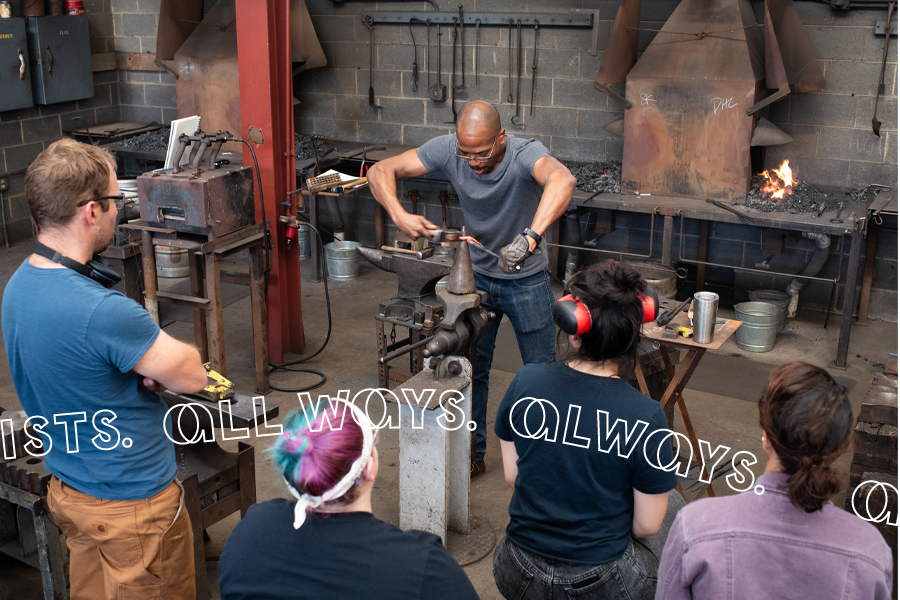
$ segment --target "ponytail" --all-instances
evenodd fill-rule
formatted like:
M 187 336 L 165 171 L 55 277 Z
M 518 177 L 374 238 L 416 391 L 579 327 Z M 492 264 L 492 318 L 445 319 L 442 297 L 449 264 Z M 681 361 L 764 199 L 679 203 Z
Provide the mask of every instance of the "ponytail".
M 788 496 L 793 504 L 807 512 L 819 510 L 828 499 L 840 489 L 840 479 L 830 465 L 849 448 L 853 424 L 853 415 L 846 388 L 840 385 L 824 370 L 809 364 L 797 361 L 781 365 L 773 371 L 759 402 L 760 423 L 781 463 L 783 471 L 788 474 Z

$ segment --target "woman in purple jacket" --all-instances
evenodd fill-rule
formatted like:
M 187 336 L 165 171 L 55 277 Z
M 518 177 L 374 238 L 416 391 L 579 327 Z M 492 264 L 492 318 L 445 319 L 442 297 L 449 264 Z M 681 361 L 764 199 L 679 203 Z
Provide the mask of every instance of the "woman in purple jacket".
M 891 551 L 876 528 L 852 513 L 835 507 L 828 499 L 840 489 L 840 479 L 830 465 L 849 448 L 854 419 L 846 390 L 822 369 L 803 362 L 791 362 L 773 370 L 759 403 L 764 450 L 768 458 L 765 471 L 751 490 L 735 496 L 695 501 L 679 511 L 667 540 L 660 565 L 656 599 L 812 599 L 887 599 L 891 597 L 893 561 Z

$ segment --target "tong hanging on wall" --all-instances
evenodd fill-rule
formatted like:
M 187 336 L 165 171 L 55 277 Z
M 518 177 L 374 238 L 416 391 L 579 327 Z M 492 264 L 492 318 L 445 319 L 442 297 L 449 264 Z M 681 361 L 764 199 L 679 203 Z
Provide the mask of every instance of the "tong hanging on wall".
M 522 59 L 522 39 L 521 26 L 522 22 L 519 18 L 517 21 L 517 59 L 516 63 L 517 67 L 516 88 L 516 96 L 515 100 L 516 106 L 516 113 L 511 119 L 511 124 L 518 126 L 523 126 L 522 122 L 515 122 L 520 116 L 520 93 L 521 81 Z
M 441 37 L 442 35 L 439 23 L 437 26 L 437 82 L 430 89 L 430 96 L 433 101 L 440 102 L 444 102 L 446 99 L 447 87 L 441 83 Z
M 537 57 L 536 53 L 537 49 L 537 42 L 539 26 L 539 22 L 535 19 L 534 32 L 534 42 L 532 68 L 531 96 L 530 107 L 530 116 L 533 115 L 534 101 L 535 81 L 537 65 Z
M 366 15 L 363 20 L 365 26 L 369 29 L 370 35 L 370 54 L 369 77 L 368 102 L 370 107 L 377 108 L 382 108 L 375 103 L 374 82 L 374 36 L 373 19 L 370 15 Z
M 412 22 L 420 19 L 411 18 L 409 22 L 409 28 L 414 48 L 414 52 L 412 72 L 412 91 L 417 92 L 418 71 L 417 58 L 417 47 L 414 36 L 412 26 Z

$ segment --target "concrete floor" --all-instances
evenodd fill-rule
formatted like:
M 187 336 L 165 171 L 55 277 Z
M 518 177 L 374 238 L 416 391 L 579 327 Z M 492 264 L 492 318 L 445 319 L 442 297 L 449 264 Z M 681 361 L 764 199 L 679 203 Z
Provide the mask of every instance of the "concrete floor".
M 840 320 L 833 315 L 827 331 L 822 328 L 822 314 L 799 315 L 780 335 L 773 352 L 756 354 L 739 350 L 732 337 L 719 351 L 709 352 L 693 377 L 685 397 L 697 435 L 713 444 L 752 452 L 760 459 L 753 471 L 762 473 L 766 457 L 761 449 L 756 400 L 772 367 L 790 360 L 802 359 L 825 368 L 834 359 Z M 325 351 L 307 365 L 328 375 L 327 383 L 313 393 L 332 394 L 344 389 L 354 392 L 377 385 L 374 317 L 380 303 L 396 294 L 396 276 L 362 263 L 358 280 L 330 283 L 333 323 L 332 336 Z M 851 389 L 854 410 L 858 410 L 880 362 L 889 363 L 888 353 L 897 351 L 897 323 L 869 321 L 868 326 L 853 326 L 848 370 L 831 372 Z M 487 473 L 471 485 L 471 513 L 487 519 L 499 542 L 507 523 L 511 491 L 504 481 L 498 441 L 492 433 L 488 436 Z M 243 297 L 225 310 L 228 375 L 242 392 L 252 394 L 254 381 L 249 297 Z M 376 517 L 395 524 L 399 523 L 398 470 L 398 438 L 396 430 L 384 430 L 380 440 L 381 469 L 372 501 Z M 492 374 L 488 429 L 493 430 L 493 420 L 501 395 L 521 364 L 511 327 L 503 320 Z M 0 597 L 29 600 L 41 598 L 39 573 L 0 555 Z M 324 340 L 327 324 L 322 283 L 304 282 L 302 307 L 308 349 L 316 350 Z M 257 493 L 258 501 L 289 495 L 262 451 L 268 442 L 256 441 Z M 211 528 L 206 546 L 208 575 L 215 582 L 218 555 L 239 517 L 235 514 Z M 491 556 L 464 568 L 482 599 L 501 598 L 493 581 Z M 0 287 L 4 284 L 29 252 L 27 243 L 0 253 Z M 0 407 L 19 409 L 5 355 L 0 356 Z M 312 377 L 281 372 L 272 375 L 272 383 L 279 387 L 301 387 L 314 381 Z M 281 417 L 297 405 L 296 395 L 274 392 L 265 398 L 280 407 Z M 174 322 L 165 331 L 182 340 L 192 342 L 192 329 L 189 323 Z M 733 493 L 721 478 L 713 484 L 719 496 Z M 846 477 L 850 461 L 849 453 L 836 463 Z M 842 508 L 846 491 L 842 490 L 834 496 L 834 503 Z M 685 431 L 679 415 L 676 419 L 676 430 Z M 236 442 L 222 443 L 226 449 L 235 450 Z M 725 316 L 732 316 L 730 309 L 720 309 Z M 301 268 L 309 270 L 308 260 Z

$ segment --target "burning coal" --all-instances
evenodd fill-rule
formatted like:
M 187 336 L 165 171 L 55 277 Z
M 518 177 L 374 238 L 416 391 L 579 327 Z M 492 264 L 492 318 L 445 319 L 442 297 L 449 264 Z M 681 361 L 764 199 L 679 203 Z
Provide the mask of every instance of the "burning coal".
M 759 188 L 764 197 L 781 200 L 793 193 L 793 188 L 800 180 L 794 179 L 792 170 L 787 159 L 782 162 L 779 168 L 767 170 L 760 174 L 767 182 Z

